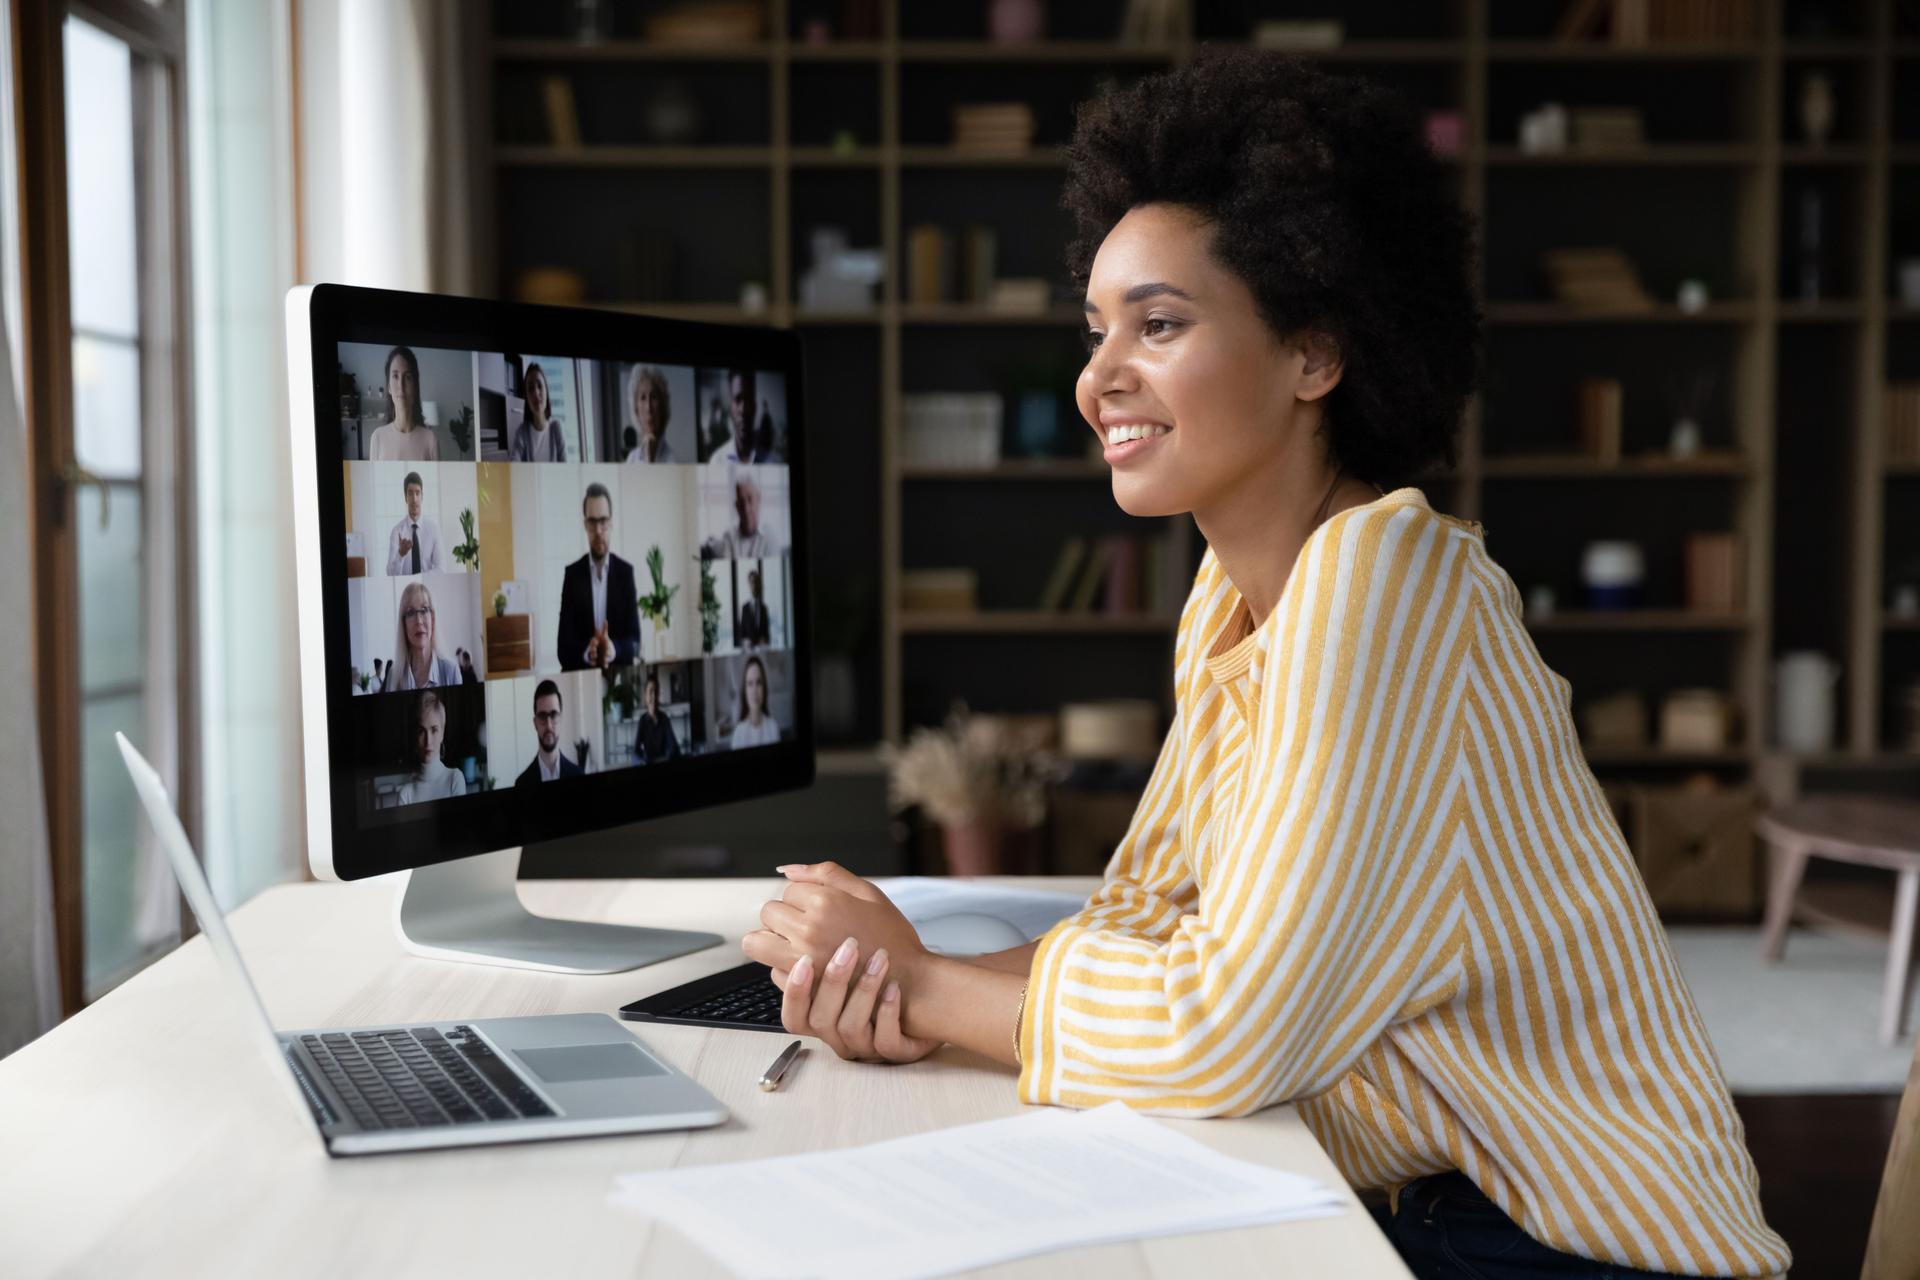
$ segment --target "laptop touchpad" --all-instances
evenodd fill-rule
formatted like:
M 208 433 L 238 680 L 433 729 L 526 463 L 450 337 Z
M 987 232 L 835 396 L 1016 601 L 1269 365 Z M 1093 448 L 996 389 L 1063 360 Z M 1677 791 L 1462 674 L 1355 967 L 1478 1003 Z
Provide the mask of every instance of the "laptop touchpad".
M 515 1053 L 543 1083 L 562 1084 L 611 1079 L 664 1075 L 666 1071 L 633 1044 L 603 1043 L 545 1048 L 516 1049 Z

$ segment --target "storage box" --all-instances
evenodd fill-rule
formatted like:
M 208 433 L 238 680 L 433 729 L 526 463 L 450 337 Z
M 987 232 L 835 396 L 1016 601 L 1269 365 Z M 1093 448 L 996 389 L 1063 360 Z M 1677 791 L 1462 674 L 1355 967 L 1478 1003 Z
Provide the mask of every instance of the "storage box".
M 1751 828 L 1758 802 L 1752 787 L 1656 787 L 1642 785 L 1631 788 L 1629 845 L 1656 907 L 1663 913 L 1723 916 L 1751 916 L 1759 901 L 1755 836 Z

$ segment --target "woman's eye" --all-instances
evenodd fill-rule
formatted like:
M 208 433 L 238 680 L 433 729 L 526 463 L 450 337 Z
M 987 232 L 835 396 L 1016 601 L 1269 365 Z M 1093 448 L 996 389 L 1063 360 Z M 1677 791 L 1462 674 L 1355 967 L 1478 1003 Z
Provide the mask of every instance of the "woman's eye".
M 1083 345 L 1089 353 L 1093 352 L 1099 345 L 1103 335 L 1096 331 L 1087 330 L 1082 332 Z

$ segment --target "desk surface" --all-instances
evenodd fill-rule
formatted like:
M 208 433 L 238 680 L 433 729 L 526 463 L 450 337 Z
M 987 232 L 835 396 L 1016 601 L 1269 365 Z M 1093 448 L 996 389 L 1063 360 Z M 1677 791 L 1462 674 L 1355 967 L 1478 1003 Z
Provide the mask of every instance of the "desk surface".
M 786 1041 L 777 1035 L 629 1023 L 646 1042 L 695 1077 L 733 1111 L 728 1124 L 708 1130 L 330 1160 L 253 1048 L 203 937 L 195 939 L 34 1043 L 0 1061 L 0 1256 L 9 1275 L 80 1274 L 541 1276 L 549 1274 L 696 1277 L 728 1274 L 681 1235 L 604 1202 L 616 1173 L 850 1145 L 1020 1112 L 1012 1069 L 950 1047 L 915 1065 L 893 1068 L 842 1062 L 814 1041 L 778 1093 L 761 1093 L 754 1081 Z M 572 977 L 424 960 L 403 954 L 393 931 L 395 880 L 291 885 L 264 892 L 229 918 L 276 1026 L 291 1028 L 616 1009 L 641 995 L 740 962 L 737 941 L 778 886 L 769 880 L 534 882 L 521 886 L 530 907 L 547 914 L 717 930 L 729 945 L 621 975 Z M 1075 1250 L 989 1268 L 995 1277 L 1261 1275 L 1404 1277 L 1408 1273 L 1358 1204 L 1330 1219 Z M 1347 1187 L 1290 1105 L 1241 1119 L 1167 1122 L 1220 1150 Z M 1085 892 L 1093 881 L 1057 878 L 1034 883 Z

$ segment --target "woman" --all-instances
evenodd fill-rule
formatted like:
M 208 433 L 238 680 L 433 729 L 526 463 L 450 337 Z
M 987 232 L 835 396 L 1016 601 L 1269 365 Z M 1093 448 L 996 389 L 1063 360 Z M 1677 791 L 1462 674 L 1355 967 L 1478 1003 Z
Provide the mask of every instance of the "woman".
M 1376 88 L 1279 55 L 1237 50 L 1153 77 L 1083 108 L 1069 152 L 1070 267 L 1086 288 L 1089 358 L 1075 388 L 1080 411 L 1104 444 L 1117 503 L 1132 516 L 1191 513 L 1208 544 L 1176 633 L 1174 722 L 1132 823 L 1089 904 L 1031 945 L 969 960 L 933 955 L 874 887 L 831 864 L 784 867 L 791 885 L 742 944 L 784 987 L 783 1019 L 849 1058 L 912 1061 L 947 1041 L 1017 1066 L 1022 1101 L 1086 1108 L 1117 1099 L 1155 1114 L 1226 1117 L 1291 1100 L 1418 1276 L 1777 1275 L 1791 1255 L 1763 1218 L 1740 1120 L 1632 858 L 1577 742 L 1568 682 L 1546 667 L 1526 632 L 1514 583 L 1487 554 L 1479 525 L 1435 513 L 1409 479 L 1451 459 L 1457 424 L 1479 369 L 1470 226 L 1409 110 Z
M 428 690 L 420 695 L 416 709 L 414 735 L 416 771 L 399 789 L 398 803 L 407 804 L 459 796 L 465 794 L 465 779 L 461 772 L 444 764 L 440 757 L 444 741 L 447 716 L 445 706 L 434 692 Z
M 420 395 L 420 377 L 417 357 L 407 346 L 395 346 L 386 357 L 384 377 L 392 409 L 388 423 L 376 429 L 368 442 L 369 461 L 438 461 L 438 444 L 434 430 L 425 424 Z
M 389 692 L 460 684 L 461 675 L 454 661 L 441 653 L 437 646 L 437 620 L 431 593 L 424 583 L 412 582 L 404 589 L 400 601 L 395 659 L 388 665 L 383 691 Z
M 648 670 L 643 683 L 644 710 L 638 719 L 636 731 L 636 746 L 641 764 L 657 763 L 677 757 L 681 752 L 669 718 L 661 709 L 658 670 Z
M 774 717 L 766 711 L 767 679 L 765 668 L 760 657 L 751 655 L 746 661 L 742 673 L 739 719 L 730 737 L 730 747 L 736 749 L 778 743 L 780 739 L 780 728 Z
M 560 420 L 551 416 L 551 396 L 547 378 L 539 363 L 529 363 L 523 378 L 525 415 L 513 438 L 510 448 L 510 460 L 524 462 L 562 462 L 566 460 L 563 426 Z
M 669 463 L 676 461 L 672 450 L 664 436 L 670 414 L 670 397 L 664 372 L 655 366 L 635 366 L 630 377 L 628 400 L 632 415 L 642 434 L 637 446 L 629 450 L 625 457 L 626 462 Z

